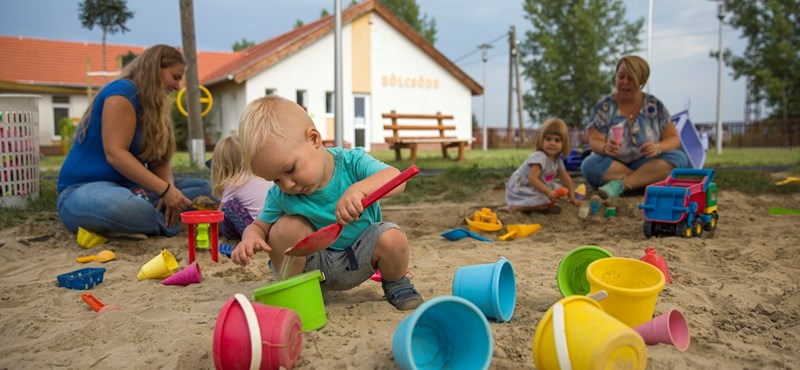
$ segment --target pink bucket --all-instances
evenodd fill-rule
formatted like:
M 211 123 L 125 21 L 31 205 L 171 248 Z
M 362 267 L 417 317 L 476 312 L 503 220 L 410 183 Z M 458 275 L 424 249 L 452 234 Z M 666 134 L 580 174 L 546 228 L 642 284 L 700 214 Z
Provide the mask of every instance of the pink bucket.
M 292 368 L 302 349 L 302 327 L 299 315 L 293 310 L 250 302 L 242 294 L 237 294 L 224 304 L 217 318 L 213 340 L 213 354 L 216 369 L 249 369 L 254 368 L 267 369 Z M 260 366 L 251 366 L 251 364 L 260 364 Z

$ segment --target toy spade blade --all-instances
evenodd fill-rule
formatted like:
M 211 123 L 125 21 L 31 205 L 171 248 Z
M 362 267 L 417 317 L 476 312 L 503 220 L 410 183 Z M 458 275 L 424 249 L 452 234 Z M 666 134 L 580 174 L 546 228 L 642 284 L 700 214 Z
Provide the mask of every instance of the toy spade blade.
M 343 227 L 340 223 L 335 223 L 324 227 L 308 235 L 293 246 L 285 251 L 285 255 L 290 256 L 304 256 L 315 253 L 332 245 L 338 238 L 342 231 Z M 390 180 L 368 196 L 362 199 L 362 205 L 365 209 L 404 182 L 419 173 L 419 169 L 415 166 L 411 166 Z

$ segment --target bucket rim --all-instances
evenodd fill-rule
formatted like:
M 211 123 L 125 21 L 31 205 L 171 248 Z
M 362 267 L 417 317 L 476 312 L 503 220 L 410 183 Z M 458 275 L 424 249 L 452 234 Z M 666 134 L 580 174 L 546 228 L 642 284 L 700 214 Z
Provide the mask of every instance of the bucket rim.
M 636 259 L 624 257 L 611 257 L 594 261 L 587 266 L 586 275 L 587 279 L 592 283 L 596 284 L 601 288 L 598 290 L 604 290 L 609 293 L 616 292 L 629 296 L 638 297 L 649 296 L 660 291 L 664 288 L 666 280 L 664 274 L 656 267 L 648 263 Z M 659 276 L 658 282 L 649 287 L 643 288 L 627 288 L 612 285 L 600 280 L 594 276 L 591 272 L 593 265 L 598 264 L 616 262 L 639 264 L 644 270 L 649 270 L 657 276 Z
M 324 280 L 323 274 L 317 269 L 293 276 L 286 279 L 271 283 L 271 284 L 258 288 L 254 292 L 254 297 L 258 297 L 262 295 L 268 294 L 302 284 L 312 280 Z
M 582 245 L 571 250 L 561 258 L 557 267 L 556 280 L 558 288 L 563 297 L 574 295 L 580 295 L 580 293 L 574 291 L 566 286 L 565 276 L 561 275 L 567 272 L 563 271 L 567 266 L 564 261 L 568 261 L 572 258 L 574 258 L 587 251 L 599 252 L 599 253 L 608 256 L 599 259 L 615 257 L 611 252 L 601 247 L 593 245 Z M 573 293 L 571 294 L 565 294 L 567 293 Z
M 502 305 L 500 301 L 500 278 L 504 267 L 507 266 L 510 270 L 516 295 L 516 284 L 513 266 L 512 265 L 509 260 L 501 256 L 495 264 L 492 279 L 492 304 L 495 315 L 495 317 L 504 322 L 510 321 L 511 318 L 514 312 L 516 302 L 511 306 L 511 311 L 508 315 L 504 315 L 501 309 Z M 517 300 L 515 296 L 513 300 Z

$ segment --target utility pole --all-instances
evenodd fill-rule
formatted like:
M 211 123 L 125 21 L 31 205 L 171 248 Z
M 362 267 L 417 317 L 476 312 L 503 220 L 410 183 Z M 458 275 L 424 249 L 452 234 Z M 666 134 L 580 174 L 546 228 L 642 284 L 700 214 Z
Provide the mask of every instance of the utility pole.
M 205 160 L 205 146 L 200 105 L 200 97 L 197 62 L 195 39 L 195 31 L 193 9 L 193 0 L 180 0 L 180 5 L 183 51 L 184 57 L 186 61 L 186 90 L 188 113 L 188 124 L 190 141 L 189 145 L 190 153 L 190 159 L 196 168 L 203 168 Z
M 335 68 L 334 117 L 334 147 L 343 147 L 343 97 L 342 74 L 342 46 L 341 25 L 342 21 L 341 14 L 341 0 L 334 0 L 334 24 L 335 58 L 334 62 Z
M 515 59 L 515 27 L 512 25 L 509 30 L 509 53 L 508 76 L 508 98 L 507 121 L 507 126 L 506 139 L 508 144 L 513 138 L 512 122 L 513 120 L 513 101 L 514 81 L 513 70 Z
M 519 69 L 519 42 L 516 37 L 515 26 L 511 25 L 509 32 L 509 81 L 508 104 L 507 133 L 508 137 L 511 137 L 513 116 L 513 94 L 516 89 L 519 126 L 519 140 L 517 143 L 517 147 L 524 144 L 525 140 L 524 131 L 524 123 L 522 104 L 521 87 Z
M 488 147 L 488 131 L 487 127 L 486 94 L 486 64 L 488 60 L 488 49 L 493 47 L 489 44 L 485 43 L 478 46 L 482 51 L 483 71 L 483 85 L 484 89 L 483 94 L 482 122 L 483 126 L 482 133 L 482 147 L 483 151 L 487 151 Z
M 653 0 L 649 0 L 648 12 L 647 33 L 647 61 L 652 68 L 653 63 L 652 58 L 652 29 L 653 7 Z M 647 93 L 651 92 L 650 91 L 650 84 L 649 79 L 646 88 Z
M 716 125 L 717 129 L 716 136 L 716 150 L 718 155 L 722 154 L 723 128 L 721 116 L 722 98 L 722 76 L 723 60 L 722 37 L 722 33 L 725 14 L 725 0 L 720 0 L 718 8 L 719 29 L 718 34 L 718 53 L 717 90 Z
M 519 66 L 520 62 L 519 51 L 519 40 L 516 39 L 515 32 L 514 35 L 514 46 L 515 68 L 516 82 L 517 104 L 518 113 L 519 131 L 520 131 L 519 138 L 520 136 L 519 145 L 524 147 L 525 141 L 524 128 L 523 105 L 520 77 Z

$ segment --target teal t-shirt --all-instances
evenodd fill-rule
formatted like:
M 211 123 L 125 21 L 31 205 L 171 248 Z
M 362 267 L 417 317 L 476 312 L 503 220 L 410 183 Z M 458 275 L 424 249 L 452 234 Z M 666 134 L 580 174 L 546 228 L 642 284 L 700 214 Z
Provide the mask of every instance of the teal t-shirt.
M 277 186 L 273 186 L 269 191 L 263 208 L 259 216 L 260 220 L 267 223 L 275 223 L 282 214 L 292 215 L 299 215 L 305 217 L 316 230 L 337 222 L 335 215 L 335 208 L 339 199 L 351 185 L 389 167 L 388 165 L 376 159 L 360 148 L 350 150 L 339 148 L 326 148 L 334 157 L 334 169 L 331 180 L 324 188 L 317 189 L 313 194 L 286 194 Z M 338 250 L 343 250 L 351 246 L 368 226 L 382 220 L 379 202 L 375 203 L 363 211 L 359 219 L 344 227 L 341 235 L 330 248 Z

